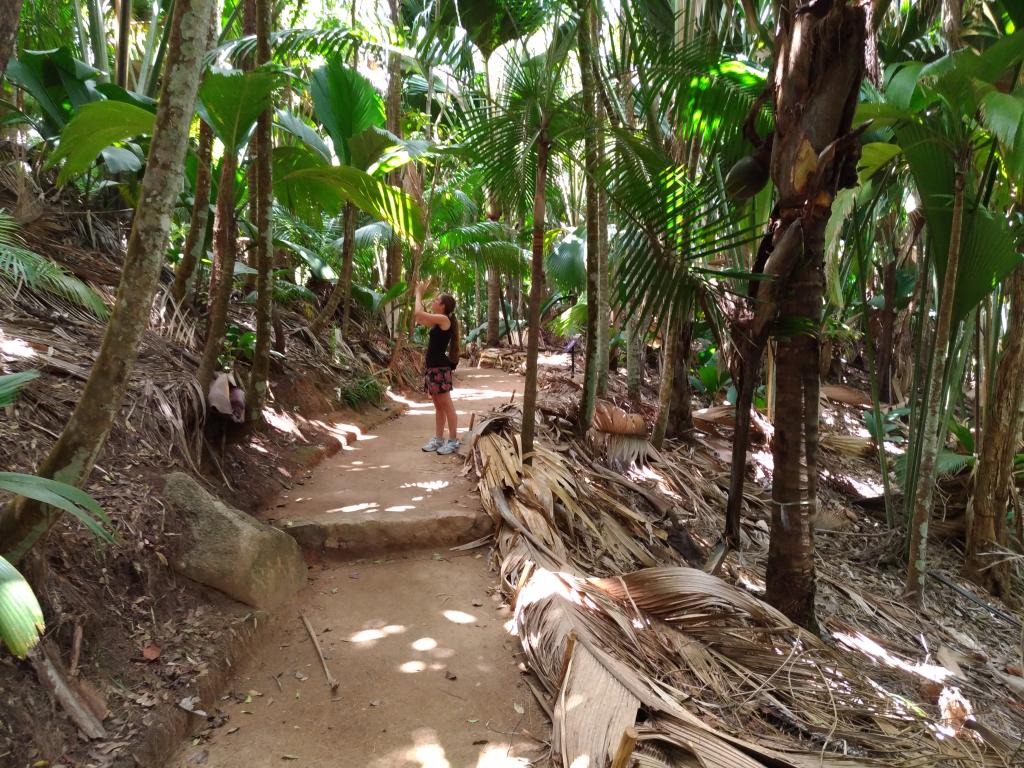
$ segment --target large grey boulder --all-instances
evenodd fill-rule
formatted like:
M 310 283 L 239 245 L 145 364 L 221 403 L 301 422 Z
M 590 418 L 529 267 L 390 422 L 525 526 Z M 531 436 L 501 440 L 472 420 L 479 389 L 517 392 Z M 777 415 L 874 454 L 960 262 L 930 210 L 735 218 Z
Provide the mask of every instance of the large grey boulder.
M 306 580 L 306 566 L 299 547 L 292 537 L 224 503 L 208 492 L 187 474 L 176 472 L 168 476 L 165 482 L 164 496 L 171 506 L 180 513 L 185 524 L 184 540 L 178 554 L 170 560 L 172 567 L 178 572 L 200 583 L 217 589 L 237 600 L 261 609 L 273 608 L 290 599 Z

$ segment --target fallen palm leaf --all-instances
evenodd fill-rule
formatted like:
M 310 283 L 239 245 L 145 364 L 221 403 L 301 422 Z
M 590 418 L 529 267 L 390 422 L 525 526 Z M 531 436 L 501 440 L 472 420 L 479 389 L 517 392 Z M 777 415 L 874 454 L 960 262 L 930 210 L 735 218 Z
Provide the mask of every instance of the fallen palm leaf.
M 515 608 L 512 625 L 540 682 L 555 724 L 554 747 L 565 765 L 586 754 L 594 765 L 610 765 L 626 727 L 637 726 L 638 737 L 633 757 L 642 766 L 700 765 L 704 768 L 847 766 L 1006 765 L 1005 744 L 994 738 L 936 738 L 944 726 L 936 703 L 915 704 L 914 665 L 895 666 L 854 646 L 841 652 L 800 628 L 758 598 L 702 571 L 681 567 L 681 558 L 657 534 L 668 512 L 651 499 L 690 508 L 691 515 L 720 515 L 722 496 L 717 462 L 694 453 L 653 454 L 645 476 L 659 481 L 660 492 L 638 492 L 637 480 L 614 482 L 587 455 L 583 444 L 560 445 L 557 451 L 539 439 L 532 466 L 521 465 L 516 438 L 518 415 L 507 411 L 486 417 L 478 425 L 474 456 L 482 502 L 494 519 L 504 592 Z M 746 501 L 749 506 L 764 504 L 756 489 Z M 713 480 L 695 484 L 703 472 Z M 963 733 L 973 722 L 965 716 Z

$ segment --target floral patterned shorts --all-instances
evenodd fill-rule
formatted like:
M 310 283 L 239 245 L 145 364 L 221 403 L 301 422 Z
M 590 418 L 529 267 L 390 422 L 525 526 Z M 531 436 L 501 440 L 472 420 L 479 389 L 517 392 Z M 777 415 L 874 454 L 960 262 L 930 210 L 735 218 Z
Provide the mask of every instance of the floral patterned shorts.
M 449 367 L 431 367 L 426 369 L 424 380 L 424 386 L 425 392 L 429 395 L 438 395 L 452 391 L 453 387 L 453 382 L 452 369 Z

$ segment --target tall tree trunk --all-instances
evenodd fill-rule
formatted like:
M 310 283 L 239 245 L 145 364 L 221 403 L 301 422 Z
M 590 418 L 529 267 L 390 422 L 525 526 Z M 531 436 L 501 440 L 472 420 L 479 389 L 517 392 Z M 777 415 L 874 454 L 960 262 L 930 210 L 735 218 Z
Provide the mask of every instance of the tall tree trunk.
M 631 403 L 636 407 L 640 405 L 642 401 L 641 389 L 643 376 L 643 370 L 645 366 L 643 339 L 635 318 L 630 317 L 626 325 L 626 331 L 627 359 L 626 363 L 627 371 L 627 395 Z
M 272 179 L 271 175 L 273 106 L 269 106 L 258 118 L 254 139 L 255 155 L 253 163 L 257 184 L 255 191 L 257 240 L 255 249 L 257 273 L 256 280 L 256 337 L 253 362 L 246 399 L 247 421 L 259 420 L 266 394 L 271 346 L 273 293 L 271 275 L 274 258 L 272 224 Z M 271 21 L 270 0 L 256 0 L 256 66 L 270 61 L 270 43 Z
M 777 338 L 775 390 L 775 432 L 772 442 L 773 455 L 772 518 L 766 581 L 766 599 L 796 622 L 813 631 L 817 629 L 815 613 L 814 526 L 816 507 L 819 342 L 816 336 L 801 334 Z M 823 288 L 824 222 L 805 231 L 804 248 L 805 267 L 791 279 L 786 296 L 780 304 L 780 317 L 785 318 L 808 318 L 815 329 L 820 324 Z M 802 457 L 806 462 L 806 470 L 801 465 Z
M 234 152 L 226 151 L 222 158 L 214 225 L 214 258 L 210 276 L 209 301 L 205 343 L 197 376 L 204 395 L 213 379 L 218 359 L 223 350 L 227 315 L 234 278 L 234 269 L 236 260 L 235 181 L 238 160 Z
M 386 128 L 394 135 L 401 138 L 401 55 L 395 51 L 388 51 L 388 83 L 385 102 L 386 112 Z M 387 246 L 387 272 L 386 287 L 390 289 L 401 281 L 403 265 L 402 245 L 398 237 L 392 237 Z M 396 300 L 389 311 L 391 331 L 400 342 L 401 336 L 397 333 L 399 318 L 400 301 Z M 392 24 L 397 29 L 401 23 L 400 4 L 397 0 L 389 0 L 389 4 Z M 388 175 L 388 183 L 397 187 L 401 187 L 401 170 L 395 170 Z
M 678 373 L 676 369 L 675 345 L 673 341 L 680 333 L 678 318 L 682 315 L 679 310 L 671 309 L 662 334 L 660 382 L 659 389 L 659 409 L 652 433 L 651 443 L 658 450 L 662 449 L 668 426 L 672 405 L 673 382 Z
M 894 258 L 886 266 L 884 274 L 883 294 L 884 302 L 880 318 L 881 329 L 879 334 L 877 364 L 877 377 L 880 398 L 886 402 L 890 402 L 892 397 L 891 384 L 891 363 L 893 351 L 893 335 L 896 317 L 895 304 L 895 296 L 897 269 L 896 259 Z
M 495 347 L 500 345 L 500 314 L 503 309 L 501 299 L 500 277 L 496 268 L 492 267 L 487 270 L 487 315 L 486 346 Z
M 597 249 L 598 291 L 596 295 L 597 311 L 597 370 L 596 374 L 597 396 L 604 397 L 607 393 L 610 358 L 610 339 L 609 334 L 611 322 L 610 304 L 608 250 L 609 242 L 608 233 L 609 223 L 607 193 L 604 185 L 598 184 L 597 197 Z M 592 45 L 590 64 L 595 93 L 594 119 L 597 127 L 595 140 L 596 163 L 600 168 L 605 162 L 605 148 L 602 134 L 606 118 L 603 100 L 596 97 L 600 84 L 599 53 L 601 37 L 602 15 L 596 5 L 590 15 L 590 38 Z
M 181 259 L 176 267 L 171 290 L 171 296 L 175 304 L 180 305 L 191 292 L 194 273 L 206 248 L 212 178 L 212 166 L 213 130 L 206 122 L 200 120 L 197 154 L 197 166 L 193 206 L 189 228 Z M 215 46 L 219 34 L 220 16 L 220 0 L 214 0 L 210 14 L 209 45 L 211 49 Z M 154 71 L 154 78 L 159 74 Z
M 342 272 L 328 300 L 323 309 L 310 326 L 311 332 L 315 335 L 320 334 L 332 320 L 339 306 L 345 304 L 344 317 L 347 318 L 347 308 L 350 290 L 354 245 L 354 238 L 357 211 L 353 203 L 347 203 L 344 210 L 342 262 Z M 344 324 L 341 337 L 346 338 Z
M 118 23 L 118 33 L 115 68 L 116 84 L 123 88 L 128 88 L 128 73 L 132 8 L 132 0 L 115 0 Z M 157 23 L 155 18 L 152 23 Z
M 529 309 L 526 372 L 524 386 L 522 430 L 521 436 L 524 464 L 531 464 L 532 460 L 536 415 L 535 409 L 537 396 L 538 358 L 541 319 L 540 312 L 543 301 L 545 276 L 543 266 L 547 171 L 550 142 L 546 131 L 542 130 L 537 140 L 537 160 L 534 195 L 532 246 L 531 283 L 529 299 Z
M 674 372 L 671 391 L 671 400 L 666 428 L 667 437 L 680 438 L 690 435 L 693 431 L 691 392 L 689 372 L 693 325 L 692 320 L 692 310 L 688 306 L 683 321 L 678 324 L 675 336 L 669 340 L 669 351 L 674 358 L 673 367 Z
M 949 250 L 944 274 L 933 342 L 932 364 L 928 379 L 930 385 L 923 418 L 920 423 L 921 457 L 910 527 L 908 531 L 910 547 L 905 596 L 910 605 L 920 605 L 923 598 L 927 571 L 927 546 L 929 522 L 935 481 L 935 461 L 946 430 L 946 424 L 940 424 L 941 418 L 943 388 L 941 384 L 947 361 L 952 325 L 952 307 L 955 291 L 960 251 L 964 198 L 965 176 L 970 157 L 969 150 L 965 148 L 956 163 Z
M 8 61 L 17 54 L 16 42 L 23 0 L 5 0 L 3 10 L 0 14 L 0 84 L 4 78 Z
M 90 37 L 92 48 L 93 66 L 100 71 L 100 81 L 105 82 L 109 80 L 109 67 L 105 27 L 100 0 L 84 0 L 87 2 L 90 28 Z
M 474 327 L 479 328 L 482 324 L 482 311 L 481 290 L 480 265 L 475 263 L 474 268 Z
M 201 121 L 197 154 L 197 167 L 193 208 L 188 232 L 181 259 L 176 267 L 171 292 L 171 296 L 176 305 L 180 305 L 188 294 L 193 275 L 205 249 L 207 235 L 212 174 L 211 169 L 212 159 L 213 131 L 205 122 Z
M 996 547 L 1006 545 L 1006 513 L 1008 509 L 1014 459 L 1021 430 L 1021 411 L 1024 406 L 1024 342 L 1024 266 L 1018 266 L 1006 283 L 1010 307 L 1004 347 L 996 370 L 993 394 L 988 406 L 976 467 L 973 497 L 973 513 L 967 533 L 967 550 L 966 569 L 970 578 L 996 596 L 1009 596 L 1010 574 L 1007 560 L 999 561 L 990 555 Z
M 586 348 L 583 387 L 581 393 L 578 427 L 583 434 L 590 429 L 594 417 L 600 372 L 601 337 L 600 328 L 600 284 L 599 183 L 597 177 L 599 167 L 597 109 L 592 60 L 594 45 L 593 28 L 594 6 L 589 0 L 582 0 L 582 21 L 578 26 L 578 50 L 584 123 L 586 127 L 585 140 L 585 182 L 587 320 L 586 325 Z
M 771 154 L 771 174 L 779 193 L 779 202 L 762 249 L 767 258 L 763 271 L 774 279 L 757 284 L 752 301 L 744 303 L 733 335 L 739 357 L 737 421 L 726 531 L 728 541 L 738 544 L 750 408 L 756 375 L 772 323 L 778 317 L 780 327 L 792 326 L 800 317 L 820 318 L 823 237 L 832 201 L 841 180 L 847 178 L 859 144 L 850 129 L 864 70 L 866 20 L 864 8 L 835 3 L 822 15 L 795 12 L 795 2 L 786 1 L 780 11 L 773 76 L 776 125 Z M 777 365 L 776 424 L 771 541 L 767 576 L 768 600 L 804 627 L 815 628 L 812 513 L 816 504 L 816 472 L 818 406 L 817 395 L 818 337 L 797 336 L 781 341 Z M 805 481 L 801 483 L 800 450 L 803 446 L 809 467 Z
M 105 444 L 114 416 L 117 414 L 150 317 L 152 303 L 164 257 L 170 223 L 182 181 L 184 158 L 206 46 L 211 0 L 177 0 L 171 25 L 168 58 L 145 175 L 129 239 L 116 301 L 87 383 L 67 424 L 37 474 L 78 486 L 86 482 Z M 0 538 L 4 556 L 16 564 L 56 520 L 60 512 L 37 502 L 17 497 L 0 514 Z

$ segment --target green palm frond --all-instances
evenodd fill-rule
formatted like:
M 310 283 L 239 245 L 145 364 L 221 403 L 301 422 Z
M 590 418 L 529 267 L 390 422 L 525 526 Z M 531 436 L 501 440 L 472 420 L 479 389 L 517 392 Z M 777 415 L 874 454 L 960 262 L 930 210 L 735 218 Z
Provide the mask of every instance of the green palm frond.
M 551 162 L 548 177 L 553 179 L 558 173 L 558 156 L 582 135 L 580 112 L 572 97 L 565 92 L 563 78 L 564 58 L 558 59 L 559 52 L 554 47 L 545 54 L 532 56 L 517 52 L 510 54 L 504 72 L 503 86 L 494 104 L 481 100 L 466 112 L 461 145 L 465 155 L 478 169 L 484 185 L 500 204 L 506 216 L 527 215 L 531 205 L 536 169 L 536 144 L 543 133 L 552 143 Z
M 349 57 L 354 46 L 370 47 L 381 51 L 382 47 L 347 27 L 338 26 L 327 28 L 295 28 L 278 31 L 270 35 L 270 44 L 273 60 L 283 63 L 293 64 L 294 60 L 303 58 L 344 59 Z M 210 53 L 208 59 L 215 61 L 219 59 L 227 59 L 238 64 L 255 51 L 256 40 L 254 35 L 248 35 L 225 43 Z
M 470 252 L 481 266 L 495 269 L 509 276 L 521 276 L 527 273 L 529 265 L 530 252 L 513 242 L 503 241 L 477 244 Z
M 582 227 L 567 234 L 552 247 L 545 259 L 545 274 L 552 283 L 564 292 L 578 294 L 584 292 L 586 287 L 587 257 L 586 228 Z
M 625 132 L 615 132 L 615 148 L 601 171 L 610 199 L 620 214 L 622 222 L 612 244 L 618 261 L 616 271 L 620 284 L 622 306 L 629 316 L 641 310 L 640 321 L 653 317 L 665 317 L 670 308 L 684 306 L 691 299 L 695 280 L 707 278 L 691 269 L 696 263 L 737 248 L 763 233 L 763 226 L 742 223 L 740 214 L 726 204 L 723 190 L 716 175 L 692 184 L 686 177 L 686 169 L 674 165 L 661 149 Z
M 438 247 L 447 250 L 451 250 L 470 245 L 477 245 L 496 242 L 508 239 L 509 235 L 507 227 L 502 222 L 484 221 L 459 227 L 455 227 L 444 232 L 438 239 Z
M 24 658 L 37 643 L 45 629 L 42 610 L 29 584 L 17 569 L 4 558 L 0 556 L 0 643 L 18 658 Z
M 108 309 L 101 297 L 91 288 L 60 265 L 24 247 L 17 236 L 17 222 L 6 212 L 0 210 L 0 285 L 5 284 L 16 290 L 23 285 L 34 291 L 59 297 L 78 307 L 82 308 L 101 319 L 107 319 Z
M 698 138 L 706 148 L 713 146 L 726 157 L 733 157 L 741 150 L 744 141 L 741 129 L 752 107 L 765 88 L 768 74 L 767 70 L 747 60 L 723 54 L 721 44 L 708 36 L 701 36 L 667 50 L 653 46 L 653 42 L 638 32 L 633 36 L 644 75 L 641 88 L 637 90 L 638 107 L 643 113 L 658 109 L 673 133 L 683 140 Z M 762 136 L 771 129 L 771 112 L 766 103 L 758 112 L 756 124 Z
M 31 370 L 12 374 L 0 375 L 0 407 L 5 407 L 10 405 L 14 402 L 22 388 L 34 379 L 38 378 L 39 372 Z

